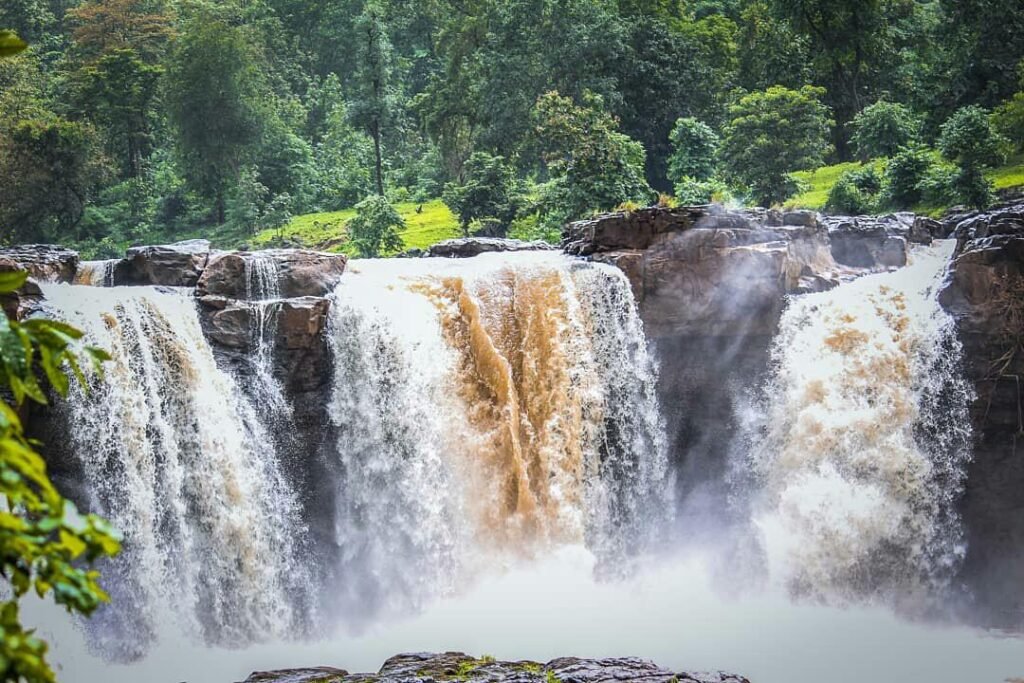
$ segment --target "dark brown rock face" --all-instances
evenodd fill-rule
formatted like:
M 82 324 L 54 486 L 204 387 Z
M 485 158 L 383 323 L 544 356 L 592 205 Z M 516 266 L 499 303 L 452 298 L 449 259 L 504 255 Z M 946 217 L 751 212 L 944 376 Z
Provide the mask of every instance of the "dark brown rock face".
M 437 683 L 454 681 L 488 683 L 550 683 L 552 679 L 561 683 L 608 683 L 613 681 L 653 683 L 750 683 L 744 677 L 721 672 L 705 673 L 676 673 L 639 658 L 582 659 L 571 657 L 555 659 L 545 664 L 531 661 L 497 661 L 492 658 L 474 658 L 461 653 L 450 652 L 437 654 L 427 653 L 401 654 L 387 660 L 377 674 L 350 674 L 346 671 L 324 667 L 253 673 L 244 683 L 360 683 L 372 681 L 380 683 Z
M 1024 627 L 1024 596 L 1019 587 L 1024 584 L 1024 451 L 1019 443 L 1024 435 L 1024 416 L 1020 379 L 1024 370 L 1024 204 L 1003 206 L 986 213 L 968 215 L 955 228 L 958 245 L 946 284 L 940 295 L 941 304 L 955 317 L 964 352 L 965 370 L 975 387 L 977 396 L 972 411 L 975 440 L 974 458 L 969 467 L 962 512 L 967 529 L 968 552 L 962 576 L 972 595 L 977 618 L 985 623 L 1010 628 Z
M 113 285 L 154 285 L 184 287 L 194 287 L 207 263 L 210 253 L 210 243 L 206 240 L 190 240 L 167 245 L 133 247 L 127 250 L 126 257 L 113 267 Z
M 512 239 L 489 237 L 469 237 L 445 240 L 431 246 L 421 255 L 429 257 L 466 258 L 490 252 L 553 250 L 552 246 L 544 242 L 539 241 L 529 242 Z
M 286 298 L 306 296 L 325 296 L 331 293 L 338 283 L 347 263 L 347 256 L 299 249 L 293 250 L 270 250 L 258 252 L 229 252 L 212 254 L 196 285 L 198 296 L 214 295 L 235 299 L 248 299 L 246 272 L 246 263 L 257 258 L 272 258 L 276 266 L 280 296 Z
M 21 245 L 0 250 L 0 272 L 15 270 L 27 270 L 30 277 L 43 282 L 60 282 L 69 283 L 74 280 L 79 261 L 79 253 L 57 245 Z

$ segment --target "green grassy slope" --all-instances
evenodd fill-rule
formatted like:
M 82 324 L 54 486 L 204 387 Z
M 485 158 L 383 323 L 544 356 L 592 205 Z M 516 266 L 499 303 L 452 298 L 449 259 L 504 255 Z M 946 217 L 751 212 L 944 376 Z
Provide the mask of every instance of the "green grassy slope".
M 353 208 L 340 211 L 309 214 L 293 217 L 291 221 L 280 229 L 263 230 L 251 239 L 251 244 L 256 248 L 264 247 L 279 237 L 300 242 L 303 246 L 338 252 L 350 253 L 350 249 L 346 243 L 345 223 L 355 215 Z M 441 200 L 434 200 L 424 203 L 401 203 L 395 205 L 406 224 L 406 228 L 401 234 L 406 249 L 427 247 L 441 240 L 461 236 L 457 219 Z M 417 207 L 423 208 L 417 214 Z
M 786 207 L 814 209 L 822 209 L 826 203 L 829 191 L 843 172 L 860 168 L 863 164 L 859 162 L 848 162 L 820 168 L 814 171 L 797 172 L 792 175 L 802 182 L 807 183 L 809 189 L 785 202 Z M 993 182 L 997 190 L 1019 187 L 1024 187 L 1024 155 L 1019 155 L 1010 159 L 1007 164 L 992 170 L 986 174 Z M 885 165 L 881 159 L 872 162 L 881 173 Z M 930 214 L 936 210 L 941 212 L 945 207 L 926 207 Z

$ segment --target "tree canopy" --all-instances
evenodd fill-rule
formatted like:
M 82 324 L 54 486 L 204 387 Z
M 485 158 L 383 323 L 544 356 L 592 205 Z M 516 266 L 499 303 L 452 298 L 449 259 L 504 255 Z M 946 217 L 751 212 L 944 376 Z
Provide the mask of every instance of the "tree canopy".
M 984 108 L 1008 151 L 1024 151 L 1023 14 L 1015 0 L 869 0 L 688 0 L 668 2 L 590 0 L 451 0 L 411 3 L 394 0 L 245 0 L 174 2 L 167 0 L 13 0 L 0 5 L 0 29 L 17 31 L 30 47 L 0 64 L 0 232 L 7 241 L 62 241 L 93 257 L 117 255 L 132 243 L 205 235 L 232 247 L 282 216 L 348 209 L 373 194 L 395 202 L 440 199 L 446 187 L 466 186 L 483 156 L 502 159 L 524 197 L 508 222 L 541 220 L 547 225 L 623 202 L 650 202 L 658 191 L 688 201 L 729 193 L 743 202 L 786 201 L 791 170 L 826 163 L 896 157 L 910 144 L 937 150 L 944 123 L 966 107 Z M 721 143 L 712 168 L 683 158 L 680 120 L 701 122 Z M 807 134 L 809 142 L 790 152 L 782 142 Z

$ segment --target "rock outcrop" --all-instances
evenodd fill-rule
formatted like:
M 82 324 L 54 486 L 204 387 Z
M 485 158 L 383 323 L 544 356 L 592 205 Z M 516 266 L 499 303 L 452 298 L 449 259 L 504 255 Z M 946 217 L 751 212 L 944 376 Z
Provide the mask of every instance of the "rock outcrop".
M 58 282 L 69 283 L 73 281 L 79 262 L 79 253 L 57 245 L 34 244 L 36 245 L 21 245 L 0 250 L 0 272 L 27 271 L 29 276 L 25 284 L 16 291 L 0 296 L 0 305 L 7 314 L 16 318 L 25 317 L 41 299 L 41 291 L 37 282 Z
M 151 285 L 182 287 L 194 287 L 207 264 L 210 254 L 210 241 L 197 239 L 162 245 L 133 247 L 127 250 L 125 258 L 113 265 L 112 284 L 116 286 Z
M 972 413 L 975 436 L 974 458 L 969 467 L 962 510 L 967 530 L 968 551 L 962 577 L 970 592 L 976 614 L 987 624 L 1019 629 L 1024 626 L 1024 596 L 1019 589 L 1024 583 L 1024 443 L 1024 408 L 1021 383 L 1024 367 L 1024 202 L 997 207 L 991 211 L 964 215 L 953 230 L 958 243 L 945 287 L 940 293 L 940 302 L 956 319 L 959 337 L 964 347 L 965 370 L 977 391 Z
M 257 259 L 272 260 L 280 297 L 285 298 L 308 296 L 327 296 L 336 287 L 345 269 L 347 259 L 346 255 L 303 250 L 285 250 L 280 249 L 255 252 L 222 252 L 212 254 L 196 284 L 197 294 L 201 297 L 211 295 L 237 299 L 252 299 L 253 293 L 248 291 L 247 266 Z
M 244 683 L 371 683 L 474 683 L 601 683 L 634 681 L 645 683 L 750 683 L 747 679 L 737 675 L 722 672 L 700 673 L 674 672 L 638 658 L 583 659 L 572 657 L 558 658 L 546 663 L 530 661 L 497 661 L 490 657 L 474 658 L 459 652 L 401 654 L 388 659 L 376 674 L 352 674 L 340 669 L 322 667 L 253 673 Z
M 420 255 L 428 257 L 465 258 L 476 256 L 483 253 L 496 252 L 552 250 L 556 247 L 541 241 L 530 242 L 512 239 L 478 236 L 474 237 L 458 238 L 441 241 L 431 246 Z
M 737 427 L 732 418 L 737 399 L 753 398 L 768 368 L 768 349 L 789 295 L 828 290 L 844 280 L 877 270 L 886 270 L 905 264 L 913 218 L 881 222 L 869 229 L 859 229 L 867 219 L 825 218 L 814 212 L 755 209 L 735 211 L 712 205 L 671 209 L 651 208 L 610 214 L 568 225 L 563 234 L 563 247 L 567 252 L 618 266 L 630 280 L 649 339 L 653 342 L 660 367 L 659 392 L 677 470 L 680 501 L 700 508 L 689 512 L 716 518 L 726 507 L 726 471 L 729 450 Z M 841 255 L 855 249 L 864 252 L 864 258 L 845 264 Z M 833 236 L 843 242 L 839 260 Z

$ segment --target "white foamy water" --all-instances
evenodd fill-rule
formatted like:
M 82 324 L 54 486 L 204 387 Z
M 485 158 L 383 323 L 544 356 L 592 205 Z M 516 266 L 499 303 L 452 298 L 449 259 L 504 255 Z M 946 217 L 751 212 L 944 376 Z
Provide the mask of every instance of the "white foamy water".
M 969 386 L 960 376 L 960 348 L 951 319 L 936 302 L 936 293 L 954 244 L 948 242 L 914 252 L 912 264 L 892 273 L 867 276 L 828 292 L 795 298 L 784 313 L 772 350 L 773 374 L 767 386 L 758 435 L 752 439 L 745 461 L 758 489 L 751 504 L 753 519 L 759 532 L 771 580 L 798 594 L 834 601 L 873 599 L 906 603 L 939 597 L 965 552 L 954 506 L 970 451 Z
M 194 301 L 189 294 L 149 288 L 100 288 L 44 284 L 47 306 L 53 313 L 84 331 L 88 343 L 108 350 L 114 360 L 106 365 L 104 381 L 92 381 L 90 392 L 74 389 L 65 404 L 75 467 L 79 469 L 89 509 L 110 519 L 124 535 L 124 553 L 104 568 L 104 582 L 114 601 L 88 623 L 94 644 L 113 657 L 137 657 L 155 643 L 168 624 L 200 641 L 238 645 L 263 637 L 286 634 L 298 628 L 289 597 L 302 581 L 303 569 L 295 564 L 292 549 L 303 533 L 295 498 L 280 473 L 269 437 L 233 379 L 218 368 L 201 329 Z
M 750 428 L 743 466 L 757 548 L 739 560 L 755 567 L 763 554 L 769 583 L 756 571 L 722 571 L 722 557 L 705 558 L 700 550 L 666 538 L 673 484 L 655 387 L 656 376 L 627 280 L 618 269 L 549 253 L 495 254 L 464 260 L 353 261 L 335 295 L 328 331 L 336 370 L 328 397 L 334 452 L 315 453 L 329 495 L 305 504 L 329 529 L 316 571 L 293 551 L 305 530 L 294 492 L 284 482 L 267 428 L 267 400 L 258 412 L 244 396 L 260 396 L 274 363 L 269 343 L 279 294 L 272 263 L 247 262 L 248 298 L 259 308 L 255 386 L 243 386 L 216 366 L 190 297 L 150 288 L 96 290 L 47 285 L 49 305 L 115 356 L 107 385 L 70 400 L 74 445 L 93 509 L 110 517 L 126 533 L 126 554 L 104 573 L 116 600 L 81 632 L 53 607 L 32 602 L 26 612 L 51 640 L 65 683 L 160 681 L 201 683 L 243 680 L 252 670 L 326 665 L 371 672 L 397 651 L 454 650 L 506 659 L 638 655 L 679 670 L 723 669 L 745 674 L 755 683 L 996 682 L 1024 675 L 1024 642 L 959 627 L 935 627 L 898 620 L 891 606 L 941 598 L 964 550 L 954 508 L 967 452 L 967 387 L 958 375 L 959 347 L 933 295 L 950 246 L 917 252 L 912 266 L 792 301 L 775 345 L 773 372 Z M 298 642 L 307 601 L 321 608 L 314 640 Z M 139 659 L 129 666 L 98 655 L 98 651 Z
M 343 615 L 399 613 L 438 595 L 446 595 L 478 572 L 564 544 L 583 542 L 620 568 L 655 536 L 669 512 L 670 485 L 664 441 L 654 390 L 654 373 L 628 284 L 619 270 L 550 254 L 487 255 L 469 260 L 407 260 L 355 261 L 336 292 L 330 330 L 336 366 L 331 415 L 336 426 L 340 498 L 336 529 L 340 556 L 336 584 Z

